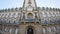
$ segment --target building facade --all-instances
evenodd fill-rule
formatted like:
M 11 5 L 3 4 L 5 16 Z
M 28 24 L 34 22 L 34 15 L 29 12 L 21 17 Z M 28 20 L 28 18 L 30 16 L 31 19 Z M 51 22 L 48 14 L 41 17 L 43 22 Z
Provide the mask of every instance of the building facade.
M 11 8 L 7 9 L 0 10 L 0 34 L 60 34 L 60 9 L 58 8 L 51 8 L 45 7 L 47 8 L 43 7 L 37 7 L 36 2 L 35 0 L 24 0 L 23 7 L 17 8 L 13 8 L 9 9 Z

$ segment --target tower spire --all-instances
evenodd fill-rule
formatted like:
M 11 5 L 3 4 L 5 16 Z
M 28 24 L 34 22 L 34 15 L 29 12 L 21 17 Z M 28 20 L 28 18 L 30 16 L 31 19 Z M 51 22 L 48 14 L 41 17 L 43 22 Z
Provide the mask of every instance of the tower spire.
M 35 0 L 24 0 L 23 8 L 25 8 L 29 6 L 33 6 L 31 7 L 36 8 L 37 7 L 36 2 Z

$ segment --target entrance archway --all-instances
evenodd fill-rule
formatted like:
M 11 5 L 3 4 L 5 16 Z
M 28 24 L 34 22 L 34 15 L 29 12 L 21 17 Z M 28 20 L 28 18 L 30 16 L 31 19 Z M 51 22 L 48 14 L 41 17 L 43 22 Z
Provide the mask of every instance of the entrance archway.
M 28 28 L 27 30 L 27 34 L 34 34 L 33 29 L 32 28 Z

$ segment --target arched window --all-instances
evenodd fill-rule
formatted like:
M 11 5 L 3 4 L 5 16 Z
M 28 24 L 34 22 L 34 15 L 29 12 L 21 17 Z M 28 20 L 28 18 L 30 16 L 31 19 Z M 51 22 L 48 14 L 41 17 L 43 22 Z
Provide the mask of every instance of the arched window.
M 44 12 L 42 12 L 42 17 L 46 17 L 46 13 Z
M 18 13 L 18 17 L 22 16 L 21 15 L 21 13 Z
M 19 24 L 19 19 L 16 19 L 15 22 L 15 24 Z
M 4 17 L 4 14 L 2 14 L 2 17 Z
M 54 31 L 56 31 L 56 27 L 54 27 Z
M 9 19 L 5 19 L 6 23 L 9 23 Z
M 19 29 L 17 28 L 15 28 L 15 34 L 19 34 Z
M 44 24 L 45 23 L 45 19 L 41 19 L 41 23 Z
M 48 24 L 49 22 L 50 24 L 50 19 L 49 18 L 46 20 Z
M 13 13 L 12 16 L 12 18 L 14 18 L 16 14 L 17 13 Z
M 4 29 L 4 32 L 7 32 L 7 27 L 5 25 Z
M 54 12 L 51 12 L 52 17 L 56 17 L 55 16 Z
M 49 27 L 48 30 L 50 32 L 53 30 Z
M 60 30 L 60 26 L 57 26 L 57 30 Z
M 12 33 L 12 28 L 10 26 L 9 30 L 9 33 Z
M 46 28 L 42 28 L 42 33 L 46 33 Z
M 47 17 L 51 17 L 51 16 L 50 12 L 47 12 Z
M 13 21 L 11 18 L 10 23 L 14 23 L 14 19 Z
M 4 19 L 1 19 L 1 22 L 4 23 Z
M 27 16 L 28 20 L 29 19 L 33 18 L 33 14 L 32 13 L 28 13 Z
M 40 17 L 44 17 L 41 15 L 43 15 L 41 11 L 40 13 Z

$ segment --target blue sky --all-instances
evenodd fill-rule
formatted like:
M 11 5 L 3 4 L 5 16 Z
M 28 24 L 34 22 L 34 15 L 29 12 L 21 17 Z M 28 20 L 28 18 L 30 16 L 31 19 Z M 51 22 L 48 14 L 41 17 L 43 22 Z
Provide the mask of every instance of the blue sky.
M 0 9 L 4 9 L 13 8 L 19 7 L 18 8 L 23 6 L 23 4 L 24 0 L 0 0 Z M 60 8 L 60 0 L 36 0 L 37 6 L 42 7 L 51 7 L 54 8 L 52 7 L 56 8 Z

